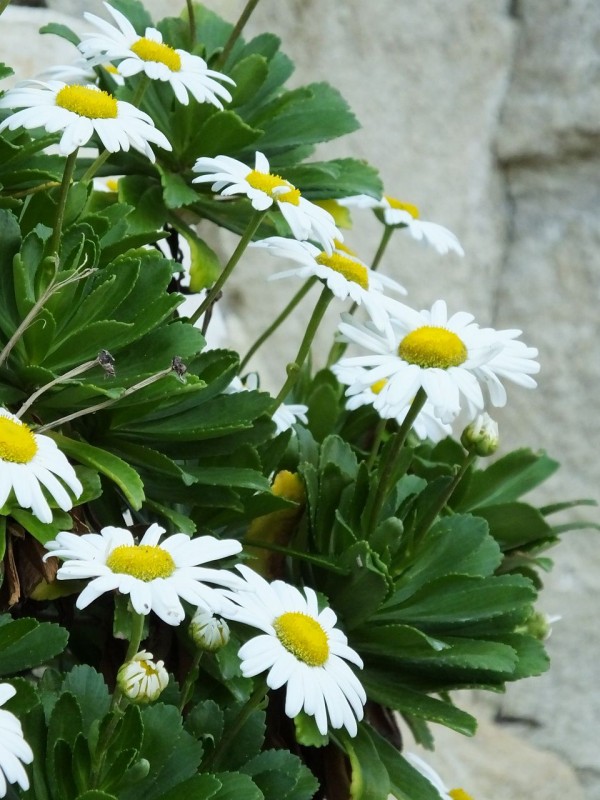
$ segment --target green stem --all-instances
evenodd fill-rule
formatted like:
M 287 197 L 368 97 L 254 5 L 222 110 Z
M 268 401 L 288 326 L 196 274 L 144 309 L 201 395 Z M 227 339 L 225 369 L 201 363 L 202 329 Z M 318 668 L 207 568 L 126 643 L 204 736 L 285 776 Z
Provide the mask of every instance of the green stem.
M 96 173 L 106 161 L 111 154 L 109 150 L 104 150 L 104 151 L 97 156 L 97 157 L 88 168 L 82 177 L 80 182 L 88 182 L 94 177 Z
M 68 194 L 78 154 L 78 148 L 67 157 L 59 194 L 57 210 L 52 237 L 50 241 L 50 254 L 56 256 L 56 261 L 58 261 L 58 253 Z
M 0 16 L 5 10 L 10 2 L 10 0 L 0 0 Z
M 221 69 L 225 64 L 237 40 L 241 34 L 248 20 L 258 4 L 259 0 L 248 0 L 222 51 L 214 64 L 214 69 Z
M 189 29 L 190 39 L 190 51 L 192 50 L 195 44 L 196 32 L 196 28 L 195 11 L 194 7 L 193 0 L 186 0 L 187 9 L 188 15 Z
M 295 361 L 287 365 L 287 378 L 275 400 L 272 407 L 273 414 L 285 399 L 298 379 L 301 369 L 310 351 L 311 345 L 327 308 L 334 295 L 325 285 L 310 319 Z
M 443 509 L 463 478 L 471 465 L 477 457 L 475 452 L 468 452 L 462 464 L 445 491 L 436 504 L 428 509 L 427 513 L 421 520 L 418 526 L 413 533 L 413 547 L 417 545 L 420 540 L 426 533 L 435 520 L 438 515 Z
M 374 432 L 373 441 L 370 453 L 366 463 L 369 471 L 372 469 L 377 457 L 387 424 L 388 420 L 386 419 L 380 419 L 378 422 Z
M 382 259 L 392 235 L 396 228 L 393 226 L 384 225 L 384 231 L 377 250 L 371 264 L 371 269 L 376 271 Z
M 285 308 L 269 327 L 257 339 L 250 348 L 240 364 L 240 372 L 246 365 L 254 354 L 262 345 L 280 326 L 303 298 L 317 281 L 316 276 L 308 279 L 293 297 Z
M 212 305 L 215 301 L 222 287 L 230 276 L 259 226 L 266 211 L 256 211 L 252 217 L 234 252 L 215 283 L 199 307 L 190 318 L 190 323 L 195 324 L 198 320 Z
M 397 478 L 394 473 L 407 436 L 411 429 L 414 422 L 428 397 L 422 387 L 415 396 L 407 414 L 394 438 L 392 445 L 388 450 L 385 460 L 382 465 L 375 497 L 371 511 L 368 529 L 370 535 L 374 531 L 382 508 L 386 498 L 391 488 L 391 482 Z
M 198 677 L 199 669 L 199 665 L 203 655 L 203 651 L 197 650 L 181 690 L 181 698 L 179 708 L 181 714 L 191 697 L 194 683 L 195 683 Z
M 268 688 L 263 678 L 258 683 L 253 692 L 234 720 L 224 736 L 223 736 L 213 752 L 202 766 L 204 770 L 217 771 L 220 764 L 230 745 L 234 743 L 237 735 L 253 712 L 258 709 L 266 696 Z

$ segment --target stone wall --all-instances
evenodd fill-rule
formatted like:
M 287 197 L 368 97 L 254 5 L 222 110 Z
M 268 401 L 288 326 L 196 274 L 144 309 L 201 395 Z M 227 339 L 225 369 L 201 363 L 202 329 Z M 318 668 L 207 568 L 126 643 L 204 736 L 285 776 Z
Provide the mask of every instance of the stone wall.
M 600 394 L 599 328 L 600 246 L 600 6 L 592 0 L 442 0 L 359 2 L 355 0 L 262 0 L 248 26 L 248 34 L 268 29 L 278 34 L 298 67 L 292 84 L 326 79 L 339 88 L 363 123 L 363 130 L 323 149 L 327 155 L 362 157 L 379 167 L 388 192 L 420 205 L 423 217 L 445 224 L 458 235 L 466 250 L 465 258 L 439 256 L 396 233 L 383 267 L 409 289 L 409 301 L 420 308 L 443 296 L 453 309 L 470 309 L 482 323 L 524 329 L 524 340 L 539 347 L 542 370 L 537 392 L 513 389 L 500 420 L 505 449 L 525 443 L 555 455 L 564 466 L 545 493 L 546 498 L 598 497 L 600 469 L 593 444 L 600 442 L 597 399 Z M 483 717 L 480 735 L 471 741 L 441 730 L 439 752 L 433 759 L 449 782 L 461 783 L 476 797 L 497 800 L 535 796 L 538 800 L 600 798 L 600 697 L 596 689 L 600 636 L 596 616 L 600 552 L 594 532 L 569 533 L 554 555 L 558 566 L 548 579 L 543 604 L 547 613 L 563 615 L 548 644 L 554 665 L 546 676 L 519 684 L 501 696 L 467 698 Z M 223 305 L 230 317 L 245 320 L 231 328 L 238 341 L 251 341 L 262 329 L 262 278 L 275 271 L 276 262 L 255 257 L 243 263 Z M 16 24 L 37 26 L 40 12 L 11 8 L 0 20 L 0 47 L 25 78 L 33 71 L 20 50 L 10 58 Z M 346 238 L 366 260 L 376 250 L 379 228 L 369 218 Z M 214 0 L 206 4 L 233 21 L 245 3 L 240 0 Z M 84 6 L 99 10 L 98 1 L 49 0 L 58 9 L 78 13 Z M 284 377 L 265 360 L 257 362 L 269 386 L 277 387 Z M 157 16 L 173 12 L 173 0 L 152 0 L 146 3 Z M 280 283 L 278 302 L 282 307 L 294 288 Z M 279 343 L 284 357 L 293 358 L 293 343 Z M 302 332 L 305 316 L 294 316 L 295 334 Z M 225 235 L 220 243 L 226 255 L 233 242 Z M 41 44 L 34 58 L 46 58 Z M 593 508 L 585 516 L 598 518 Z

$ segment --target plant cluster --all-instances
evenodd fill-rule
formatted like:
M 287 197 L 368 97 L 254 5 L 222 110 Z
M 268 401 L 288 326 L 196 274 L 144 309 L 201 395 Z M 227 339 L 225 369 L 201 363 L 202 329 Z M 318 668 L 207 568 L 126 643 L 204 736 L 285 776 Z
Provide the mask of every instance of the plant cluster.
M 469 797 L 462 788 L 449 791 L 419 760 L 403 753 L 403 733 L 432 748 L 431 722 L 473 735 L 477 721 L 453 703 L 451 691 L 469 686 L 494 691 L 547 669 L 546 622 L 534 608 L 549 549 L 571 525 L 554 526 L 549 518 L 572 501 L 539 508 L 522 498 L 556 471 L 556 461 L 523 448 L 486 463 L 498 446 L 498 428 L 487 411 L 506 402 L 506 381 L 533 389 L 537 351 L 520 340 L 521 331 L 484 328 L 467 312 L 450 313 L 442 299 L 420 312 L 406 304 L 404 287 L 377 268 L 407 234 L 431 247 L 433 258 L 464 253 L 455 234 L 420 217 L 416 206 L 385 195 L 376 169 L 354 158 L 308 161 L 316 145 L 354 131 L 359 124 L 339 93 L 324 81 L 289 90 L 293 64 L 270 32 L 244 42 L 241 31 L 257 0 L 251 0 L 235 27 L 197 3 L 155 24 L 138 0 L 111 0 L 105 20 L 88 13 L 83 39 L 60 24 L 45 27 L 74 43 L 75 60 L 7 90 L 0 99 L 0 550 L 2 561 L 0 657 L 0 796 L 50 800 L 308 800 L 312 797 L 415 800 Z M 275 277 L 303 282 L 246 353 L 207 344 L 231 276 L 250 246 L 284 264 Z M 263 391 L 247 363 L 316 285 L 321 292 L 278 394 Z M 381 246 L 369 263 L 344 245 L 341 228 L 370 208 L 382 223 Z M 324 368 L 312 369 L 311 344 L 327 308 L 334 303 L 343 313 Z M 238 244 L 224 264 L 205 239 L 216 225 L 238 234 Z

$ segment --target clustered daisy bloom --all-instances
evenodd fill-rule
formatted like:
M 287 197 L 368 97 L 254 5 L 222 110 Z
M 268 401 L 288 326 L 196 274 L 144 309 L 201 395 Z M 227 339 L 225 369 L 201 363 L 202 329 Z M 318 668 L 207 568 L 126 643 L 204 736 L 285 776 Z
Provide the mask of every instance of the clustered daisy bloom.
M 30 509 L 34 515 L 44 523 L 51 523 L 53 516 L 52 511 L 43 491 L 45 489 L 62 510 L 69 511 L 73 506 L 73 501 L 60 481 L 67 485 L 77 498 L 81 495 L 83 488 L 73 468 L 51 437 L 35 433 L 23 422 L 5 409 L 0 408 L 0 508 L 5 505 L 12 491 L 17 504 L 24 509 Z
M 269 172 L 269 162 L 263 153 L 256 151 L 254 169 L 242 162 L 228 156 L 202 157 L 196 161 L 193 170 L 201 174 L 192 183 L 211 183 L 212 192 L 217 192 L 226 197 L 241 194 L 248 197 L 254 209 L 261 211 L 267 210 L 275 203 L 287 222 L 295 239 L 302 241 L 315 238 L 329 254 L 333 252 L 333 242 L 343 238 L 329 212 L 305 199 L 297 188 L 281 177 Z
M 253 246 L 265 248 L 271 255 L 281 257 L 298 264 L 298 267 L 271 275 L 271 280 L 289 277 L 295 277 L 306 279 L 313 276 L 319 278 L 339 300 L 351 299 L 358 305 L 363 306 L 374 324 L 381 331 L 389 329 L 389 313 L 393 311 L 396 301 L 384 294 L 385 288 L 403 296 L 407 291 L 395 281 L 370 269 L 350 251 L 338 242 L 333 242 L 336 246 L 331 254 L 321 250 L 309 242 L 302 242 L 281 237 L 271 237 L 255 242 Z
M 160 540 L 166 530 L 154 522 L 148 529 L 138 544 L 129 530 L 111 526 L 103 528 L 100 532 L 80 535 L 60 531 L 55 540 L 47 543 L 48 554 L 44 557 L 57 556 L 65 561 L 56 574 L 58 579 L 75 580 L 91 579 L 76 601 L 77 608 L 83 609 L 105 592 L 117 590 L 130 596 L 131 605 L 137 613 L 146 615 L 153 611 L 166 623 L 177 626 L 184 619 L 185 614 L 180 598 L 196 606 L 219 613 L 228 603 L 221 591 L 208 584 L 233 588 L 240 584 L 240 579 L 228 570 L 208 568 L 202 565 L 240 553 L 241 544 L 233 539 L 219 540 L 211 536 L 202 536 L 192 539 L 181 532 Z
M 108 4 L 103 3 L 117 24 L 117 27 L 91 13 L 85 13 L 84 17 L 100 31 L 85 34 L 78 47 L 91 65 L 103 64 L 107 61 L 118 61 L 116 68 L 118 74 L 125 78 L 142 73 L 151 79 L 169 83 L 178 101 L 185 105 L 189 104 L 189 93 L 199 102 L 207 102 L 223 109 L 220 98 L 230 103 L 232 96 L 218 81 L 234 84 L 233 80 L 222 73 L 209 69 L 204 59 L 180 49 L 175 49 L 163 42 L 162 35 L 156 28 L 147 27 L 144 36 L 139 35 L 129 20 L 120 12 Z
M 117 685 L 125 697 L 134 704 L 145 704 L 155 702 L 168 684 L 169 679 L 163 661 L 154 661 L 154 655 L 147 651 L 140 651 L 120 667 L 117 674 Z
M 21 108 L 0 123 L 0 131 L 22 127 L 28 129 L 43 128 L 50 133 L 63 132 L 58 147 L 60 155 L 69 155 L 97 135 L 105 149 L 111 152 L 127 151 L 131 148 L 143 153 L 154 163 L 155 155 L 149 144 L 153 143 L 166 150 L 172 149 L 165 135 L 155 127 L 149 115 L 127 102 L 118 100 L 110 94 L 94 86 L 70 85 L 62 81 L 53 80 L 48 82 L 30 81 L 7 92 L 0 100 L 0 108 Z
M 485 407 L 485 401 L 482 387 L 487 387 L 492 405 L 501 406 L 506 403 L 506 393 L 500 381 L 501 377 L 526 386 L 535 386 L 535 382 L 530 376 L 538 372 L 537 350 L 513 339 L 519 332 L 496 331 L 490 328 L 480 329 L 470 313 L 460 312 L 449 316 L 445 302 L 438 299 L 429 310 L 417 311 L 403 305 L 391 321 L 394 332 L 393 339 L 382 335 L 370 323 L 361 324 L 346 316 L 339 329 L 344 340 L 357 344 L 370 351 L 370 355 L 348 357 L 339 361 L 340 368 L 363 367 L 365 371 L 355 375 L 355 391 L 385 381 L 372 404 L 383 417 L 396 417 L 412 402 L 419 389 L 423 389 L 432 405 L 434 414 L 444 423 L 451 423 L 464 407 L 471 419 Z
M 319 611 L 316 593 L 306 586 L 303 593 L 295 587 L 279 580 L 269 583 L 248 567 L 242 565 L 237 567 L 245 579 L 247 590 L 228 594 L 238 607 L 233 614 L 234 620 L 259 629 L 262 633 L 250 639 L 239 650 L 242 674 L 246 677 L 253 677 L 267 671 L 266 681 L 271 690 L 286 686 L 285 714 L 293 719 L 302 711 L 313 717 L 320 732 L 325 735 L 330 724 L 335 730 L 344 726 L 352 737 L 357 734 L 357 721 L 362 719 L 366 695 L 361 683 L 346 662 L 349 661 L 362 669 L 363 664 L 358 654 L 348 646 L 346 637 L 336 626 L 336 615 L 329 607 Z
M 366 195 L 357 195 L 349 197 L 342 198 L 337 201 L 341 206 L 373 209 L 379 215 L 386 226 L 405 228 L 415 240 L 424 242 L 432 246 L 439 253 L 444 255 L 452 251 L 463 257 L 464 251 L 456 235 L 443 226 L 436 223 L 420 219 L 420 213 L 418 207 L 410 203 L 407 203 L 385 194 L 380 200 Z
M 14 714 L 4 709 L 0 709 L 0 797 L 5 797 L 8 790 L 8 784 L 17 784 L 26 792 L 29 788 L 29 780 L 23 764 L 30 764 L 33 760 L 33 753 L 29 745 L 24 738 L 21 724 Z M 15 688 L 11 684 L 3 683 L 0 687 L 0 707 L 16 694 Z

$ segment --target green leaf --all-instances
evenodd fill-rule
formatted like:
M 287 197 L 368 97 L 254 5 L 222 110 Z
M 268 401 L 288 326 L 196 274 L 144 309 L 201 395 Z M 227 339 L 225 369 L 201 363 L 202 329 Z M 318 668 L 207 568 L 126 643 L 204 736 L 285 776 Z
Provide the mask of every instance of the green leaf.
M 62 692 L 68 693 L 77 699 L 82 715 L 82 731 L 87 736 L 92 723 L 102 718 L 108 712 L 110 705 L 110 698 L 108 689 L 101 675 L 90 666 L 84 664 L 75 666 L 65 677 L 61 688 Z
M 258 53 L 253 53 L 237 62 L 230 72 L 230 76 L 235 82 L 235 86 L 230 89 L 233 98 L 229 104 L 229 108 L 235 108 L 253 100 L 256 96 L 257 92 L 264 83 L 268 75 L 269 67 L 267 59 L 262 55 Z
M 24 509 L 12 507 L 10 511 L 11 516 L 21 524 L 25 530 L 32 534 L 41 544 L 45 544 L 55 538 L 57 533 L 62 530 L 71 530 L 73 526 L 73 520 L 67 512 L 53 510 L 53 519 L 51 523 L 42 523 L 35 515 Z
M 14 70 L 3 62 L 0 62 L 0 80 L 1 80 L 14 74 Z
M 527 449 L 521 449 L 512 452 L 500 459 L 484 470 L 473 473 L 468 491 L 461 501 L 458 510 L 469 511 L 486 505 L 506 503 L 518 500 L 522 495 L 539 485 L 558 469 L 559 464 L 542 453 L 535 453 Z
M 216 777 L 221 783 L 220 789 L 212 796 L 211 800 L 252 800 L 264 800 L 264 795 L 249 776 L 236 772 L 228 772 L 224 773 L 217 773 Z
M 139 175 L 126 175 L 119 180 L 118 189 L 119 201 L 132 206 L 134 210 L 128 217 L 129 229 L 131 233 L 139 233 L 149 231 L 157 231 L 162 228 L 167 215 L 166 208 L 163 203 L 161 186 L 153 179 Z
M 513 502 L 487 506 L 477 508 L 477 514 L 485 519 L 489 526 L 490 532 L 504 550 L 510 549 L 528 544 L 537 540 L 553 537 L 553 529 L 545 520 L 538 510 L 524 503 Z
M 474 735 L 477 724 L 476 720 L 473 716 L 451 704 L 418 691 L 402 686 L 398 678 L 398 668 L 388 671 L 367 667 L 362 672 L 360 678 L 369 698 L 385 706 L 403 713 L 442 724 L 465 735 L 470 736 Z
M 398 800 L 439 800 L 440 795 L 436 788 L 408 762 L 396 748 L 373 728 L 369 727 L 368 732 L 380 758 L 386 769 L 390 779 L 392 795 Z
M 163 197 L 164 203 L 168 209 L 176 209 L 194 203 L 198 198 L 198 192 L 187 182 L 183 176 L 177 173 L 171 172 L 159 167 L 161 182 L 163 189 Z
M 95 469 L 107 477 L 119 487 L 134 510 L 139 510 L 143 503 L 144 497 L 143 484 L 137 472 L 119 457 L 107 451 L 81 441 L 74 440 L 57 433 L 53 433 L 52 437 L 63 452 L 80 462 Z
M 111 0 L 111 6 L 121 12 L 131 23 L 139 35 L 143 36 L 147 27 L 153 27 L 153 20 L 149 13 L 144 7 L 140 0 Z
M 68 632 L 54 623 L 39 623 L 35 620 L 28 618 L 13 620 L 7 615 L 2 615 L 0 619 L 0 675 L 7 675 L 23 671 L 43 664 L 64 650 L 68 637 Z
M 196 775 L 175 787 L 162 796 L 160 800 L 210 800 L 216 795 L 223 785 L 221 780 L 217 776 L 204 773 L 205 774 Z
M 365 726 L 359 723 L 357 736 L 352 738 L 343 731 L 339 735 L 350 761 L 352 773 L 350 791 L 351 800 L 387 800 L 391 790 L 389 775 Z
M 534 601 L 536 594 L 530 581 L 520 576 L 491 576 L 484 578 L 451 575 L 436 580 L 422 588 L 407 600 L 398 603 L 394 594 L 377 613 L 378 620 L 387 620 L 414 625 L 424 630 L 434 631 L 485 619 L 489 620 L 514 611 Z
M 189 147 L 190 151 L 201 152 L 203 156 L 213 157 L 223 153 L 236 154 L 252 145 L 261 137 L 262 131 L 247 124 L 233 111 L 217 111 L 205 121 L 198 131 Z
M 80 43 L 81 39 L 72 29 L 65 25 L 51 22 L 42 27 L 39 32 L 43 34 L 51 34 L 56 35 L 66 40 L 76 46 Z
M 320 732 L 313 716 L 309 716 L 305 712 L 301 711 L 293 720 L 294 724 L 296 741 L 300 744 L 307 747 L 321 747 L 326 746 L 329 742 L 329 736 Z

